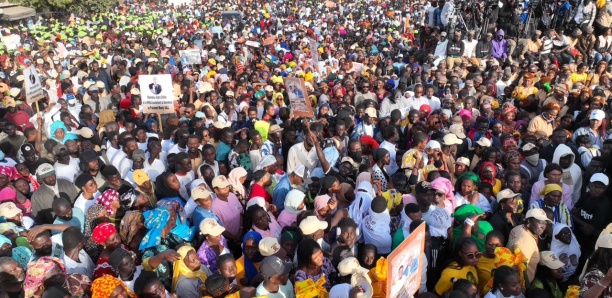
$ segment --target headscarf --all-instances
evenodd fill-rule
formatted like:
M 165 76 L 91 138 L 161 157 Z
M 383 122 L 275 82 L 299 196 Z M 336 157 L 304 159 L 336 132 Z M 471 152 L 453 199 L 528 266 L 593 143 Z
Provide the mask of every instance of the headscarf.
M 247 175 L 247 171 L 242 167 L 237 167 L 230 172 L 227 177 L 232 186 L 233 190 L 238 193 L 243 197 L 246 197 L 246 191 L 244 187 L 240 182 L 240 178 L 241 178 Z
M 473 172 L 469 171 L 460 175 L 457 179 L 457 180 L 455 184 L 455 189 L 460 190 L 461 188 L 461 184 L 466 180 L 470 180 L 478 187 L 480 183 L 480 177 Z
M 263 208 L 266 209 L 266 203 L 265 198 L 257 196 L 259 197 L 254 197 L 248 200 L 246 205 L 246 209 L 247 209 L 251 206 L 256 205 L 258 205 Z
M 112 207 L 112 203 L 116 200 L 119 200 L 119 193 L 115 190 L 111 188 L 109 188 L 100 196 L 98 197 L 97 202 L 99 204 L 103 205 L 109 215 L 114 215 L 114 211 Z
M 92 230 L 92 224 L 95 219 L 97 219 L 102 212 L 105 208 L 103 205 L 99 204 L 93 204 L 88 210 L 87 208 L 87 212 L 85 220 L 84 233 L 83 233 L 86 238 L 91 236 Z
M 0 191 L 0 198 L 4 201 L 2 202 L 10 201 L 16 203 L 17 203 L 16 200 L 17 194 L 16 190 L 10 187 L 6 187 L 1 190 Z
M 455 204 L 454 197 L 453 192 L 454 194 L 454 188 L 451 181 L 443 177 L 439 177 L 431 182 L 431 187 L 436 190 L 441 191 L 445 193 L 445 209 L 449 211 L 449 214 L 452 214 L 456 207 Z
M 504 157 L 504 161 L 507 166 L 509 162 L 512 159 L 518 158 L 521 162 L 523 159 L 521 155 L 518 151 L 509 151 L 509 153 L 508 151 Z
M 483 162 L 479 169 L 478 173 L 481 180 L 481 183 L 488 183 L 494 186 L 496 184 L 497 168 L 493 162 L 487 161 L 485 162 Z M 486 166 L 490 166 L 491 167 L 493 172 L 492 177 L 492 179 L 485 179 L 482 174 L 483 171 Z
M 10 178 L 8 179 L 14 180 L 13 178 L 16 172 L 17 172 L 14 166 L 0 166 L 0 175 L 6 176 Z
M 257 268 L 255 267 L 254 263 L 260 262 L 263 260 L 263 256 L 260 254 L 253 259 L 249 259 L 246 255 L 245 250 L 245 244 L 248 239 L 252 239 L 257 247 L 262 239 L 262 235 L 255 231 L 250 231 L 244 235 L 242 245 L 242 251 L 244 258 L 244 267 L 247 278 L 250 284 L 254 277 L 259 273 Z
M 383 148 L 378 148 L 374 150 L 373 151 L 373 157 L 375 162 L 378 162 L 384 158 L 389 152 L 387 149 Z
M 321 196 L 317 196 L 314 200 L 314 209 L 318 219 L 320 220 L 324 220 L 326 219 L 320 216 L 318 211 L 328 206 L 328 201 L 329 203 L 330 197 L 327 195 L 319 195 Z
M 380 147 L 379 143 L 372 137 L 367 135 L 363 135 L 362 137 L 361 135 L 360 142 L 363 144 L 365 144 L 369 146 L 372 150 L 376 149 Z
M 106 298 L 110 297 L 110 296 L 117 286 L 122 286 L 128 294 L 129 297 L 138 297 L 128 289 L 123 282 L 116 277 L 109 275 L 105 275 L 101 277 L 94 280 L 91 287 L 91 294 L 92 292 L 91 298 Z
M 553 235 L 550 248 L 565 265 L 563 268 L 563 277 L 562 282 L 567 281 L 576 271 L 581 254 L 580 246 L 574 233 L 570 230 L 571 236 L 571 240 L 570 244 L 565 244 L 555 237 L 565 228 L 570 228 L 566 225 L 561 223 L 557 223 L 553 225 Z
M 44 256 L 36 260 L 29 263 L 26 272 L 26 276 L 24 281 L 23 286 L 25 297 L 41 297 L 33 294 L 44 284 L 45 276 L 46 272 L 50 271 L 55 267 L 59 267 L 62 273 L 62 274 L 66 275 L 66 270 L 64 265 L 62 261 L 58 258 L 48 256 Z
M 183 199 L 180 195 L 179 192 L 173 189 L 168 185 L 167 180 L 174 173 L 168 172 L 164 172 L 156 178 L 155 185 L 156 185 L 155 194 L 158 200 L 170 198 L 175 198 L 177 197 Z
M 59 121 L 54 121 L 50 127 L 50 133 L 49 138 L 54 140 L 58 142 L 63 145 L 67 140 L 78 140 L 78 136 L 76 134 L 68 132 L 67 128 L 66 127 L 63 122 Z M 55 131 L 59 129 L 63 129 L 65 133 L 63 140 L 59 140 L 55 138 Z
M 117 231 L 113 223 L 106 222 L 102 223 L 95 227 L 92 233 L 92 239 L 98 244 L 103 245 L 105 241 L 109 239 L 113 234 L 117 233 Z
M 144 226 L 143 221 L 143 216 L 141 212 L 137 211 L 128 211 L 121 220 L 119 234 L 121 238 L 123 243 L 127 244 L 130 243 L 133 238 L 140 229 Z
M 551 192 L 556 191 L 563 193 L 563 191 L 562 187 L 555 183 L 549 183 L 551 184 L 546 184 L 544 188 L 540 191 L 540 195 L 542 195 L 544 196 Z
M 144 250 L 151 247 L 157 246 L 161 242 L 162 230 L 168 223 L 169 217 L 170 219 L 170 214 L 166 208 L 162 207 L 158 207 L 155 209 L 149 210 L 144 212 L 143 215 L 145 219 L 144 223 L 146 228 L 148 229 L 147 233 L 140 243 L 139 250 Z
M 515 106 L 510 104 L 506 105 L 505 105 L 501 112 L 499 120 L 503 120 L 504 116 L 507 114 L 511 113 L 515 113 L 516 115 L 517 110 Z
M 509 249 L 505 247 L 497 247 L 494 253 L 495 257 L 495 261 L 492 268 L 498 268 L 501 266 L 508 266 L 512 268 L 518 268 L 519 275 L 523 291 L 526 289 L 525 280 L 525 273 L 527 270 L 527 260 L 525 255 L 517 247 L 513 252 Z M 492 276 L 486 284 L 483 290 L 483 293 L 489 292 L 493 286 L 494 281 Z
M 259 165 L 257 169 L 263 169 L 268 166 L 275 164 L 277 161 L 273 154 L 269 154 L 271 155 L 268 155 L 261 160 Z M 230 174 L 231 176 L 231 171 Z
M 187 255 L 191 251 L 196 251 L 193 247 L 186 245 L 178 249 L 177 252 L 180 256 L 180 259 L 174 262 L 173 267 L 173 273 L 171 290 L 174 292 L 176 291 L 176 287 L 180 276 L 183 276 L 190 279 L 199 279 L 203 283 L 207 280 L 207 275 L 201 268 L 196 271 L 192 271 L 192 270 L 188 268 L 184 261 Z
M 10 168 L 13 168 L 11 175 L 9 176 L 11 180 L 16 180 L 20 178 L 22 178 L 29 182 L 31 186 L 33 191 L 36 191 L 40 186 L 40 184 L 35 176 L 31 174 L 27 177 L 23 176 L 13 167 L 4 166 L 0 166 L 1 167 L 8 167 L 10 171 Z
M 294 189 L 287 193 L 284 204 L 285 210 L 289 213 L 294 214 L 298 214 L 305 210 L 305 207 L 301 209 L 297 209 L 302 202 L 304 201 L 305 197 L 306 196 L 304 192 Z
M 371 183 L 372 176 L 370 172 L 363 172 L 359 174 L 356 179 L 356 185 L 359 185 L 361 182 L 366 181 Z
M 98 119 L 98 123 L 97 130 L 100 131 L 107 123 L 115 121 L 115 116 L 113 110 L 107 110 L 109 109 L 100 111 Z
M 183 207 L 179 202 L 175 201 L 169 201 L 165 200 L 157 203 L 157 206 L 165 208 L 168 212 L 173 211 L 176 215 L 176 226 L 169 232 L 187 241 L 192 241 L 195 234 L 196 227 L 190 227 L 187 217 L 186 213 Z
M 157 120 L 153 119 L 154 118 L 150 118 L 146 121 L 145 126 L 146 127 L 148 132 L 155 133 L 151 128 L 153 123 L 154 123 L 158 124 Z
M 11 240 L 7 237 L 3 235 L 0 235 L 0 248 L 5 244 L 11 244 L 12 247 L 12 243 Z

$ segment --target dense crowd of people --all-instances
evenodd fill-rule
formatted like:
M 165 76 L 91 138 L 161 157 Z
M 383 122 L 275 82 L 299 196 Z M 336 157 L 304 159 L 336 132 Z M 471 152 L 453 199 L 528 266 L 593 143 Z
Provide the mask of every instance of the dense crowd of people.
M 425 227 L 423 263 L 413 259 L 402 266 L 399 275 L 420 267 L 420 284 L 416 293 L 399 292 L 395 297 L 571 298 L 612 297 L 612 188 L 610 184 L 612 144 L 610 109 L 612 97 L 612 1 L 459 3 L 449 1 L 211 1 L 189 5 L 125 4 L 105 13 L 33 18 L 0 27 L 0 297 L 157 297 L 305 297 L 355 298 L 392 297 L 387 285 L 406 281 L 386 272 L 393 264 L 387 257 L 411 235 Z M 175 113 L 149 114 L 139 76 L 171 74 Z M 28 86 L 39 79 L 45 98 L 32 102 Z M 285 78 L 303 78 L 305 90 L 286 90 Z M 195 62 L 180 52 L 197 51 Z M 148 92 L 159 94 L 162 90 L 155 82 Z M 314 117 L 302 117 L 304 108 L 311 108 Z M 24 75 L 34 67 L 39 78 Z

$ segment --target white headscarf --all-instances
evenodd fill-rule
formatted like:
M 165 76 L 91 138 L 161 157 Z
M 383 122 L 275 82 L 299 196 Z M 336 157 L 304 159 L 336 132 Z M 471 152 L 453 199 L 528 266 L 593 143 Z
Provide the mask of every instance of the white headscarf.
M 305 197 L 305 193 L 295 189 L 292 189 L 286 196 L 284 204 L 285 208 L 286 209 L 283 209 L 292 214 L 298 214 L 305 210 L 306 210 L 305 205 L 302 209 L 298 209 L 299 205 L 303 202 Z
M 412 222 L 412 221 L 408 216 L 408 215 L 405 210 L 405 208 L 404 207 L 401 213 L 400 212 L 401 218 L 401 222 L 403 233 L 403 235 L 405 238 L 409 236 L 410 232 L 410 225 Z
M 570 229 L 571 236 L 571 240 L 570 244 L 566 244 L 557 239 L 556 236 L 560 233 L 562 229 L 566 228 L 570 228 L 566 225 L 561 223 L 557 223 L 553 225 L 553 235 L 551 243 L 551 251 L 554 252 L 565 265 L 563 268 L 563 277 L 562 281 L 566 281 L 576 272 L 581 254 L 580 246 L 574 234 Z
M 355 199 L 348 208 L 350 217 L 355 221 L 361 231 L 362 227 L 363 218 L 368 214 L 370 209 L 371 203 L 375 196 L 373 191 L 372 184 L 368 181 L 363 181 L 358 184 L 356 191 Z

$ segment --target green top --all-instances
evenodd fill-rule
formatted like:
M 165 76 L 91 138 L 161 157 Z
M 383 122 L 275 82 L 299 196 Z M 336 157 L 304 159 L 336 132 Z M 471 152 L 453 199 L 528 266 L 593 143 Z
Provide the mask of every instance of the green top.
M 393 236 L 392 239 L 392 250 L 394 250 L 404 241 L 406 237 L 404 236 L 403 229 L 400 227 Z

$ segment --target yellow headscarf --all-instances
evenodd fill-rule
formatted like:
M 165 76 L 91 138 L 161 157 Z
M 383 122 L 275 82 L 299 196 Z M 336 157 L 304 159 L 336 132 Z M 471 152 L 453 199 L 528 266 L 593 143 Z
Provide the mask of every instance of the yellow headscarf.
M 562 187 L 555 183 L 550 183 L 552 184 L 547 184 L 544 188 L 540 193 L 540 195 L 546 195 L 551 192 L 556 191 L 563 193 L 563 191 Z
M 115 121 L 115 116 L 113 110 L 105 109 L 107 110 L 102 110 L 99 115 L 98 123 L 97 129 L 99 130 L 107 124 L 107 123 Z
M 195 251 L 194 247 L 188 246 L 183 246 L 177 250 L 177 252 L 181 258 L 174 262 L 173 274 L 172 281 L 172 286 L 171 288 L 172 292 L 175 292 L 177 283 L 180 276 L 184 276 L 191 279 L 198 278 L 204 283 L 207 278 L 207 274 L 201 269 L 194 271 L 190 270 L 186 265 L 184 261 L 187 255 L 191 251 Z

